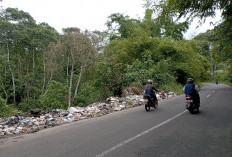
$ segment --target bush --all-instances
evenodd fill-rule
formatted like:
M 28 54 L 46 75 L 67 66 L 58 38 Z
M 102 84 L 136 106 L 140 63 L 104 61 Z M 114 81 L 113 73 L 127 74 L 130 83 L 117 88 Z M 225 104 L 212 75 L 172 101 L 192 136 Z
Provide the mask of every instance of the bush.
M 120 63 L 116 64 L 109 62 L 100 62 L 97 70 L 97 74 L 96 85 L 95 83 L 96 88 L 100 90 L 101 95 L 100 95 L 102 100 L 110 96 L 117 95 L 119 96 L 120 94 L 120 90 L 123 84 L 123 78 L 125 71 L 125 65 L 121 64 Z
M 5 100 L 4 99 L 0 97 L 0 108 L 4 106 L 5 104 Z
M 68 105 L 68 86 L 62 84 L 62 83 L 54 81 L 51 81 L 49 84 L 47 89 L 43 95 L 41 95 L 39 99 L 41 103 L 43 108 L 45 111 L 49 111 L 53 109 L 67 109 Z
M 4 99 L 0 97 L 0 117 L 9 117 L 19 112 L 18 111 L 16 108 L 15 109 L 13 105 L 5 105 L 5 100 Z
M 218 71 L 214 71 L 214 75 L 212 76 L 210 75 L 210 71 L 207 72 L 208 78 L 207 82 L 211 82 L 215 83 L 216 77 L 218 79 L 219 83 L 224 82 L 230 81 L 231 77 L 229 77 L 228 73 L 229 75 L 228 71 L 220 70 L 216 70 Z
M 164 85 L 163 84 L 161 88 L 165 90 L 166 92 L 170 91 L 174 92 L 178 94 L 183 94 L 183 85 L 172 82 L 169 83 Z
M 43 109 L 43 108 L 39 100 L 38 99 L 26 98 L 28 99 L 24 99 L 18 106 L 18 107 L 21 111 L 26 112 L 30 110 L 31 109 L 40 108 L 38 109 Z
M 98 90 L 95 86 L 95 82 L 93 81 L 87 81 L 89 82 L 82 83 L 78 92 L 77 97 L 75 97 L 74 101 L 74 105 L 77 106 L 84 107 L 90 104 L 95 102 L 100 101 L 101 97 L 100 96 L 100 90 Z
M 228 70 L 226 74 L 226 77 L 229 82 L 232 83 L 232 63 L 230 63 L 229 67 L 228 65 Z M 232 61 L 231 60 L 231 62 L 232 62 Z

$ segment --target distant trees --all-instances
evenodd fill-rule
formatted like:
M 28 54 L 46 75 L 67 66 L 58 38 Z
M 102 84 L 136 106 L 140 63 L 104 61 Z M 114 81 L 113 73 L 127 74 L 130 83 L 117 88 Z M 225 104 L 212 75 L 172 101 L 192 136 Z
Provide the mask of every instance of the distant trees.
M 37 25 L 32 17 L 28 13 L 12 8 L 8 8 L 5 10 L 1 10 L 0 29 L 0 41 L 1 67 L 1 76 L 2 84 L 1 93 L 2 97 L 6 99 L 6 103 L 9 104 L 13 103 L 18 105 L 24 98 L 31 99 L 35 99 L 41 94 L 41 90 L 40 79 L 43 75 L 41 73 L 41 65 L 40 58 L 42 57 L 42 53 L 45 49 L 49 42 L 58 40 L 58 33 L 51 27 L 46 24 L 41 24 Z
M 177 14 L 172 9 L 162 4 L 152 7 L 147 7 L 145 15 L 143 19 L 132 19 L 128 16 L 117 13 L 110 15 L 107 22 L 108 30 L 104 32 L 96 31 L 93 32 L 83 31 L 75 27 L 64 28 L 61 35 L 53 28 L 45 23 L 36 24 L 35 20 L 27 13 L 17 9 L 9 8 L 5 10 L 1 10 L 0 25 L 0 109 L 13 114 L 19 110 L 25 112 L 32 108 L 39 108 L 47 111 L 57 108 L 61 108 L 66 109 L 71 106 L 85 106 L 94 102 L 102 100 L 110 96 L 122 96 L 124 88 L 132 86 L 142 88 L 147 79 L 153 79 L 157 86 L 166 90 L 178 90 L 182 91 L 182 86 L 188 77 L 192 77 L 198 81 L 207 79 L 207 72 L 210 68 L 210 55 L 212 47 L 215 43 L 209 39 L 207 35 L 199 35 L 193 40 L 187 41 L 183 39 L 183 34 L 188 28 L 189 21 L 179 22 L 174 20 Z M 0 113 L 0 116 L 5 116 L 5 114 Z
M 225 0 L 210 0 L 206 1 L 202 0 L 191 1 L 171 0 L 164 0 L 167 2 L 167 6 L 169 6 L 173 10 L 179 13 L 179 17 L 185 16 L 195 18 L 193 17 L 198 17 L 202 19 L 204 19 L 209 16 L 213 17 L 216 15 L 216 11 L 219 10 L 222 12 L 222 22 L 215 27 L 213 31 L 212 31 L 214 35 L 210 37 L 214 37 L 208 40 L 213 40 L 214 44 L 212 48 L 212 52 L 217 53 L 218 59 L 217 57 L 217 61 L 220 58 L 222 62 L 227 62 L 228 68 L 228 77 L 231 82 L 232 80 L 231 78 L 232 74 L 232 50 L 231 52 L 232 46 L 231 42 L 232 38 L 232 6 L 231 1 Z
M 112 57 L 117 63 L 126 64 L 130 69 L 130 72 L 133 79 L 129 79 L 131 82 L 123 82 L 130 85 L 136 82 L 140 82 L 141 84 L 148 78 L 154 79 L 159 85 L 163 85 L 175 81 L 184 85 L 187 77 L 192 77 L 198 80 L 202 80 L 206 79 L 205 73 L 210 67 L 207 59 L 199 53 L 199 46 L 193 41 L 188 41 L 180 40 L 183 36 L 183 32 L 185 32 L 188 27 L 188 23 L 186 22 L 178 24 L 172 20 L 173 16 L 171 12 L 165 14 L 161 12 L 160 16 L 152 20 L 152 10 L 148 9 L 144 18 L 142 21 L 136 21 L 120 14 L 115 14 L 109 17 L 109 21 L 108 26 L 112 26 L 115 21 L 117 23 L 117 27 L 111 28 L 111 31 L 116 38 L 112 38 L 110 43 L 107 48 L 105 53 Z M 128 78 L 128 70 L 124 77 Z M 126 32 L 131 32 L 127 36 Z M 147 76 L 143 78 L 139 76 Z M 130 67 L 137 67 L 136 69 Z

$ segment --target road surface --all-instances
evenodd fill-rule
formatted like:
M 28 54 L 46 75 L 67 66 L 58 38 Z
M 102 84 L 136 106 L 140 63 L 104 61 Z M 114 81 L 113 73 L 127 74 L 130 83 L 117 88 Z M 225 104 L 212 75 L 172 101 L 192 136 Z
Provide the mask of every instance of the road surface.
M 100 117 L 80 121 L 44 130 L 31 134 L 18 136 L 5 139 L 0 139 L 0 157 L 232 157 L 232 88 L 226 85 L 205 84 L 200 92 L 201 102 L 200 113 L 196 114 L 190 114 L 185 108 L 185 100 L 184 95 L 165 100 L 159 103 L 158 109 L 153 109 L 149 112 L 145 111 L 144 106 L 137 107 L 113 113 Z

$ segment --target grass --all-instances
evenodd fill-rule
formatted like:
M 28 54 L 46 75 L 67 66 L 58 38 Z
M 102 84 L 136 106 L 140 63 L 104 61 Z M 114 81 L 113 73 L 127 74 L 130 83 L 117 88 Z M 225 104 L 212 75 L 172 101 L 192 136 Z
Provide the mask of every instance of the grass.
M 183 94 L 183 86 L 180 84 L 172 83 L 168 83 L 170 84 L 162 85 L 161 89 L 165 90 L 166 92 L 169 91 L 175 92 L 177 95 Z

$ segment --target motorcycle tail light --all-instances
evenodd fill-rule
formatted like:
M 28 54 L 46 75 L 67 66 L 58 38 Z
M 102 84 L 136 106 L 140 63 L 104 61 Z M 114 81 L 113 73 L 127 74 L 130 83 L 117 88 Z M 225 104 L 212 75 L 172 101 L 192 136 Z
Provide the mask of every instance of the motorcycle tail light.
M 185 98 L 188 100 L 192 99 L 191 98 L 190 96 Z

